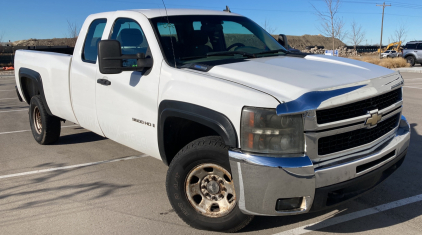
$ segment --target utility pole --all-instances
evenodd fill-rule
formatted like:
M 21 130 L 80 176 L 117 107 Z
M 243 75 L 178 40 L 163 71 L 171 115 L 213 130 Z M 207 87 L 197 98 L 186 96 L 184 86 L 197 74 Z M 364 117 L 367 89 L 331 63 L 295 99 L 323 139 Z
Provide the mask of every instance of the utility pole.
M 384 1 L 383 5 L 375 5 L 378 6 L 382 6 L 383 8 L 382 18 L 381 33 L 380 46 L 379 55 L 381 59 L 382 43 L 383 29 L 384 13 L 385 7 L 390 6 L 392 5 L 390 4 L 391 5 L 386 5 Z

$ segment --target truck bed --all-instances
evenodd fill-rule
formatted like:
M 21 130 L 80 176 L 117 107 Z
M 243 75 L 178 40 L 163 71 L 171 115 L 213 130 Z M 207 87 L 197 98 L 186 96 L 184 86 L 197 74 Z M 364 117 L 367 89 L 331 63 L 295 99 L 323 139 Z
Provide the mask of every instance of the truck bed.
M 73 55 L 74 49 L 74 47 L 60 46 L 48 47 L 50 46 L 33 46 L 35 47 L 30 46 L 29 45 L 28 50 L 35 51 L 52 52 L 56 53 L 69 55 Z
M 29 69 L 34 71 L 40 75 L 47 104 L 53 115 L 73 122 L 77 122 L 72 110 L 69 82 L 69 72 L 72 59 L 72 55 L 62 53 L 28 50 L 17 50 L 15 57 L 15 74 L 16 84 L 23 98 L 21 87 L 21 80 L 19 77 L 19 69 L 24 68 Z M 27 104 L 31 101 L 27 100 Z

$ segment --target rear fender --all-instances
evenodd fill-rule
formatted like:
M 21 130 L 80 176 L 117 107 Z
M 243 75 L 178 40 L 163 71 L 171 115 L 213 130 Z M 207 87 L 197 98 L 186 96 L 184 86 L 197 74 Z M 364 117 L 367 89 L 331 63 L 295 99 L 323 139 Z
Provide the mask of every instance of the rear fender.
M 22 95 L 26 102 L 29 104 L 32 97 L 32 96 L 39 95 L 46 108 L 47 113 L 52 116 L 53 116 L 48 106 L 44 93 L 42 80 L 41 75 L 37 72 L 33 70 L 26 68 L 20 68 L 19 73 L 19 82 L 20 90 L 22 91 Z

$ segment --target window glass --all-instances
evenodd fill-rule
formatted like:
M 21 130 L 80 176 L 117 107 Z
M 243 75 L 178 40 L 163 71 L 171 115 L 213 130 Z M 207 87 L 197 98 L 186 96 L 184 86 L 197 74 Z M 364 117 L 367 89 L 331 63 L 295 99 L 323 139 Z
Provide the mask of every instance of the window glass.
M 249 30 L 240 24 L 236 22 L 230 21 L 223 21 L 223 31 L 225 38 L 226 45 L 229 47 L 232 45 L 239 44 L 239 43 L 244 45 L 244 47 L 251 47 L 258 48 L 259 52 L 265 50 L 266 46 L 260 39 Z M 236 50 L 235 46 L 232 50 Z
M 258 25 L 245 17 L 216 15 L 190 15 L 188 16 L 180 16 L 158 17 L 151 19 L 152 24 L 155 29 L 166 59 L 170 66 L 183 67 L 196 63 L 201 64 L 211 64 L 228 63 L 233 60 L 242 60 L 247 57 L 241 53 L 253 54 L 257 56 L 273 56 L 284 55 L 285 48 L 280 45 L 276 40 Z M 271 50 L 279 50 L 279 52 L 258 54 Z
M 407 44 L 405 47 L 405 49 L 415 49 L 416 48 L 416 44 Z
M 417 45 L 416 49 L 422 49 L 422 44 L 421 43 Z
M 157 24 L 157 28 L 158 30 L 160 35 L 165 36 L 171 37 L 169 36 L 171 36 L 176 38 L 177 41 L 177 35 L 177 34 L 175 25 L 171 23 L 159 23 Z
M 195 21 L 194 23 L 193 21 L 193 26 L 194 30 L 200 30 L 202 25 L 203 24 L 199 21 Z
M 100 41 L 106 25 L 106 19 L 97 19 L 92 22 L 88 30 L 88 32 L 85 41 L 82 55 L 82 59 L 87 62 L 96 63 L 97 58 L 98 54 L 98 44 Z
M 147 56 L 148 47 L 148 43 L 144 34 L 139 24 L 135 21 L 131 19 L 125 18 L 120 18 L 115 21 L 110 38 L 112 40 L 117 40 L 121 43 L 122 54 L 132 54 L 143 53 Z M 123 67 L 129 67 L 134 66 L 138 63 L 136 59 L 128 59 L 123 61 Z

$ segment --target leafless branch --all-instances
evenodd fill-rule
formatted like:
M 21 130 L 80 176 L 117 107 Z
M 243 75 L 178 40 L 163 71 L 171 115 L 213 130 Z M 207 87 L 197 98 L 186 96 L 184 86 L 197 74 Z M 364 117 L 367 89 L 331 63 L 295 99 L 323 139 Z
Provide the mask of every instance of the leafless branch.
M 326 6 L 326 10 L 322 11 L 318 9 L 312 4 L 311 4 L 320 20 L 320 25 L 318 29 L 324 36 L 332 38 L 333 48 L 331 49 L 335 50 L 335 37 L 341 40 L 346 37 L 347 33 L 344 29 L 345 24 L 342 18 L 339 17 L 338 14 L 341 4 L 341 0 L 323 0 Z
M 363 30 L 361 25 L 360 25 L 355 21 L 354 20 L 351 24 L 351 33 L 348 38 L 350 38 L 349 39 L 353 45 L 355 50 L 356 50 L 357 45 L 361 44 L 365 38 L 366 32 Z
M 400 25 L 393 33 L 390 37 L 390 40 L 393 42 L 402 42 L 406 41 L 407 34 L 407 30 L 408 31 L 405 23 L 401 23 Z
M 265 19 L 263 26 L 263 27 L 266 31 L 272 35 L 274 34 L 277 29 L 277 27 L 270 26 L 272 25 L 270 24 L 269 20 Z
M 76 23 L 73 23 L 68 20 L 67 19 L 68 26 L 68 30 L 67 37 L 69 40 L 69 46 L 73 46 L 74 47 L 76 43 L 78 37 L 79 31 L 77 26 Z

